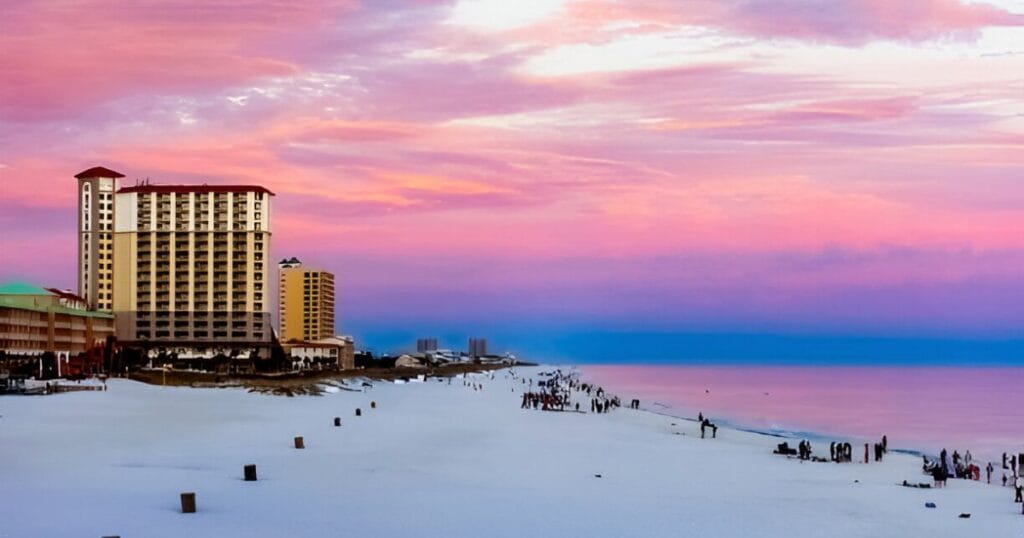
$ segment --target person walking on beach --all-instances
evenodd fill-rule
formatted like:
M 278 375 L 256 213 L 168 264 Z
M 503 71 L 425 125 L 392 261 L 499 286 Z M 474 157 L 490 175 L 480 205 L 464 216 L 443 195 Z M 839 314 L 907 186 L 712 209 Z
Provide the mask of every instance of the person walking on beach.
M 1024 476 L 1017 476 L 1015 483 L 1015 503 L 1019 503 L 1024 502 Z
M 882 435 L 882 449 L 883 453 L 887 453 L 888 440 L 886 435 Z
M 987 474 L 987 483 L 991 485 L 991 477 L 994 470 L 994 467 L 991 462 L 989 462 L 986 468 Z

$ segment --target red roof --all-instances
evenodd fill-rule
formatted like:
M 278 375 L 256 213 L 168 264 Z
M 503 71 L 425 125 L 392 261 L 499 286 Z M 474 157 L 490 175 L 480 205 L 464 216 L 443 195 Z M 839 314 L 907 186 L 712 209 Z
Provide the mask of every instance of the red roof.
M 68 291 L 62 290 L 55 288 L 43 288 L 47 291 L 62 298 L 66 299 L 80 302 L 85 303 L 86 301 L 85 299 L 75 294 Z
M 271 195 L 275 194 L 264 187 L 255 185 L 136 185 L 119 188 L 118 193 L 220 193 L 261 192 Z
M 75 175 L 75 177 L 79 179 L 100 177 L 105 178 L 119 178 L 126 177 L 122 174 L 104 167 L 93 167 Z

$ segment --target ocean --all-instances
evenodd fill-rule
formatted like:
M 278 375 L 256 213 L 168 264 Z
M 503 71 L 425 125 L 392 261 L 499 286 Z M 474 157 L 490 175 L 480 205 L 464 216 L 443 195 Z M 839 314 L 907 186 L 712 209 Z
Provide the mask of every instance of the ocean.
M 937 454 L 941 449 L 971 451 L 975 458 L 998 462 L 1003 452 L 1024 453 L 1024 367 L 878 366 L 683 366 L 602 365 L 581 367 L 586 377 L 628 400 L 640 397 L 643 407 L 675 416 L 695 417 L 699 411 L 721 424 L 777 435 L 804 437 L 815 441 L 844 440 L 873 443 L 886 434 L 891 448 Z

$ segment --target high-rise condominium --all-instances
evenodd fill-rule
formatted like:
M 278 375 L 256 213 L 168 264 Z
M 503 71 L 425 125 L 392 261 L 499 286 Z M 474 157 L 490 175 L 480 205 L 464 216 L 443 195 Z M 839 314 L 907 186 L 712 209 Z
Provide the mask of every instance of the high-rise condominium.
M 304 341 L 309 342 L 335 337 L 335 298 L 334 275 L 326 271 L 306 267 L 296 258 L 280 261 L 279 305 L 280 337 L 282 341 Z
M 122 174 L 96 167 L 78 175 L 82 193 L 93 179 L 99 182 L 100 194 L 111 193 L 113 205 L 102 203 L 111 197 L 99 199 L 100 222 L 97 305 L 114 311 L 119 341 L 154 346 L 251 348 L 268 357 L 271 338 L 268 279 L 271 230 L 270 204 L 273 193 L 261 186 L 235 185 L 161 185 L 143 184 L 118 188 L 117 180 Z M 82 263 L 80 282 L 89 282 L 90 288 L 82 288 L 82 295 L 91 301 L 90 264 Z M 80 252 L 90 252 L 85 244 L 87 233 L 81 233 Z M 83 193 L 81 214 L 85 216 L 85 198 Z

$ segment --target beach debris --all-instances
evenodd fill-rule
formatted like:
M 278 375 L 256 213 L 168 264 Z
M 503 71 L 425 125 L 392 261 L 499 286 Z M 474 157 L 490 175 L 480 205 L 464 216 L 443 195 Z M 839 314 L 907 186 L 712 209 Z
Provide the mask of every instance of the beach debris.
M 958 518 L 967 519 L 971 517 L 971 514 L 969 513 L 962 513 L 960 514 L 959 514 Z
M 932 485 L 928 483 L 909 483 L 906 479 L 900 485 L 904 487 L 914 488 L 927 489 L 931 489 Z
M 361 417 L 361 410 L 360 408 L 356 408 L 355 411 L 355 416 L 359 417 L 360 415 Z
M 371 409 L 376 409 L 377 405 L 375 401 L 371 401 Z
M 301 436 L 296 436 L 294 439 L 294 448 L 297 449 L 304 449 L 304 438 Z
M 926 502 L 925 504 L 926 508 L 931 508 L 933 509 L 937 507 L 937 505 L 933 502 Z
M 181 513 L 196 513 L 196 494 L 193 492 L 180 493 Z
M 257 481 L 257 473 L 255 464 L 249 464 L 244 466 L 244 481 Z
M 340 417 L 334 417 L 334 426 L 336 427 L 340 427 L 341 425 L 341 421 Z
M 600 474 L 595 474 L 594 476 L 597 478 L 602 478 L 602 475 Z

